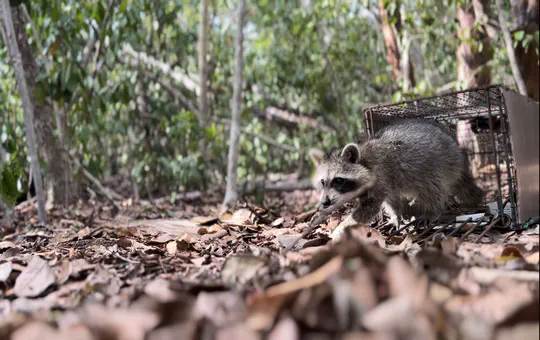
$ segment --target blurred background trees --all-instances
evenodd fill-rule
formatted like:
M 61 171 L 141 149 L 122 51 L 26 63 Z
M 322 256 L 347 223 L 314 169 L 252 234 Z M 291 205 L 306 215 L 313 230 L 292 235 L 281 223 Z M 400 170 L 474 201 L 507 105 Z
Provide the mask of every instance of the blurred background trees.
M 95 188 L 101 182 L 110 189 L 109 198 L 154 198 L 224 186 L 231 121 L 231 103 L 235 65 L 236 1 L 124 0 L 81 1 L 69 0 L 11 0 L 12 16 L 35 111 L 35 125 L 45 186 L 55 203 L 73 203 L 75 198 L 88 196 L 86 183 Z M 309 150 L 314 147 L 326 149 L 357 139 L 363 127 L 362 108 L 377 103 L 396 101 L 469 87 L 500 83 L 516 88 L 494 1 L 482 0 L 365 0 L 361 2 L 343 0 L 247 1 L 244 30 L 244 53 L 240 147 L 237 172 L 239 185 L 274 178 L 274 174 L 296 174 L 300 179 L 310 174 Z M 3 38 L 0 43 L 0 141 L 4 155 L 2 159 L 1 195 L 5 204 L 27 190 L 29 167 L 22 106 L 7 48 L 4 25 L 0 25 Z M 537 0 L 502 1 L 502 8 L 511 34 L 517 62 L 530 96 L 539 100 L 538 73 L 539 20 Z M 200 27 L 204 12 L 208 15 L 208 28 Z

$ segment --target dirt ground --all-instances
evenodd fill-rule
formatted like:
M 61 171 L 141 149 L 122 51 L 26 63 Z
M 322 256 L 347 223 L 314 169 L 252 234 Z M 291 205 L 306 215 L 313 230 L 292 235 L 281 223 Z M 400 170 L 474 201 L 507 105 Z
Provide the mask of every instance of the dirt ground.
M 90 202 L 68 209 L 49 210 L 50 222 L 46 228 L 36 226 L 35 208 L 26 202 L 16 208 L 12 227 L 3 226 L 0 244 L 0 285 L 3 289 L 0 304 L 0 339 L 29 340 L 35 339 L 126 340 L 201 339 L 539 339 L 539 228 L 537 224 L 518 232 L 491 231 L 474 244 L 480 230 L 468 234 L 468 224 L 453 235 L 422 233 L 392 233 L 384 228 L 358 226 L 340 243 L 329 242 L 329 235 L 341 218 L 334 216 L 290 251 L 286 249 L 305 229 L 315 214 L 315 193 L 301 191 L 267 197 L 263 206 L 241 201 L 233 213 L 217 217 L 219 199 L 203 193 L 178 198 L 173 204 L 167 199 L 135 203 L 129 200 L 114 205 Z

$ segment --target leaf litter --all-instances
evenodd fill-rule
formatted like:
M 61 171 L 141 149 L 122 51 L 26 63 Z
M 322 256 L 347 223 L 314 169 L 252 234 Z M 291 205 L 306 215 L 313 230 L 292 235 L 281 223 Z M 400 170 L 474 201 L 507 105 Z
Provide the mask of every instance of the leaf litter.
M 310 236 L 297 242 L 294 252 L 286 250 L 307 227 L 316 213 L 311 199 L 302 209 L 286 196 L 276 194 L 266 206 L 281 206 L 281 211 L 245 202 L 230 214 L 217 216 L 218 204 L 210 199 L 204 204 L 175 206 L 166 201 L 158 205 L 138 204 L 121 205 L 123 210 L 115 216 L 105 213 L 113 207 L 84 205 L 69 209 L 51 209 L 51 222 L 47 228 L 35 228 L 30 221 L 36 210 L 27 207 L 15 212 L 17 228 L 3 231 L 0 241 L 0 339 L 134 339 L 315 339 L 537 339 L 539 326 L 539 228 L 490 238 L 478 244 L 441 234 L 419 243 L 410 235 L 389 235 L 369 226 L 356 226 L 341 242 L 333 243 L 328 236 L 343 218 L 333 215 Z

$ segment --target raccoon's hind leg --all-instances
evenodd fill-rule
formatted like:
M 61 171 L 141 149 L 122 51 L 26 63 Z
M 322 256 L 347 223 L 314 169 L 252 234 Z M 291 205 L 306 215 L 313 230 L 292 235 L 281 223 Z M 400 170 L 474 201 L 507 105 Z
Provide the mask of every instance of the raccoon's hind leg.
M 484 197 L 484 193 L 476 184 L 472 175 L 469 171 L 464 171 L 454 186 L 452 190 L 452 194 L 457 197 L 459 204 L 466 207 L 476 207 L 480 206 L 482 202 Z
M 437 221 L 448 209 L 450 201 L 449 193 L 441 188 L 434 189 L 431 192 L 424 194 L 418 196 L 419 210 L 419 216 L 416 216 L 418 222 L 416 224 L 417 226 L 422 224 L 429 225 Z

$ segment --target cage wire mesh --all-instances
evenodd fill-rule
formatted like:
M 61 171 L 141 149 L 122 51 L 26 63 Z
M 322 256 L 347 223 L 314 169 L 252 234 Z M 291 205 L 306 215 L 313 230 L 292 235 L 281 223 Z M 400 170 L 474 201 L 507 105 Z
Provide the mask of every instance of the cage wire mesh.
M 516 220 L 516 177 L 509 132 L 508 116 L 503 93 L 500 86 L 489 87 L 455 92 L 440 96 L 424 98 L 392 104 L 372 106 L 364 110 L 365 126 L 368 135 L 372 136 L 384 127 L 404 119 L 430 119 L 443 124 L 451 130 L 461 148 L 466 151 L 473 176 L 477 185 L 483 190 L 485 194 L 482 206 L 477 207 L 476 211 L 486 211 L 492 216 L 501 216 L 503 220 Z

